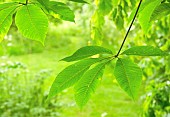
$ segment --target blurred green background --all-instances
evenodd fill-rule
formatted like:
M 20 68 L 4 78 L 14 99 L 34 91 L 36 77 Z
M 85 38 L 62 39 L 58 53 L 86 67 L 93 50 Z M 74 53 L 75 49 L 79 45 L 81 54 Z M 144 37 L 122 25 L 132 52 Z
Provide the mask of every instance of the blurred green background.
M 63 21 L 50 17 L 49 29 L 44 47 L 38 42 L 24 38 L 18 31 L 14 21 L 8 34 L 0 45 L 0 117 L 142 117 L 140 116 L 149 117 L 170 117 L 170 62 L 170 57 L 151 57 L 147 58 L 141 57 L 133 57 L 132 59 L 139 64 L 143 71 L 143 83 L 137 100 L 133 101 L 126 94 L 118 85 L 113 75 L 113 71 L 114 65 L 110 64 L 107 67 L 101 83 L 96 92 L 86 106 L 81 111 L 75 103 L 73 88 L 65 90 L 54 98 L 47 102 L 46 101 L 50 87 L 56 76 L 62 69 L 69 65 L 69 63 L 58 61 L 61 59 L 71 54 L 81 47 L 92 44 L 94 43 L 90 35 L 90 19 L 95 9 L 93 2 L 90 2 L 93 4 L 88 4 L 68 3 L 71 8 L 75 10 L 76 22 L 74 23 Z M 132 30 L 125 45 L 124 49 L 131 46 L 138 45 L 151 45 L 159 47 L 164 50 L 170 51 L 170 31 L 166 24 L 166 23 L 170 23 L 170 17 L 166 17 L 153 25 L 153 29 L 145 38 L 138 24 L 135 24 L 136 28 Z M 108 19 L 107 17 L 103 31 L 104 34 L 102 46 L 110 48 L 115 54 L 119 48 L 125 33 L 125 30 L 118 30 L 115 23 Z M 1 3 L 8 0 L 0 0 Z

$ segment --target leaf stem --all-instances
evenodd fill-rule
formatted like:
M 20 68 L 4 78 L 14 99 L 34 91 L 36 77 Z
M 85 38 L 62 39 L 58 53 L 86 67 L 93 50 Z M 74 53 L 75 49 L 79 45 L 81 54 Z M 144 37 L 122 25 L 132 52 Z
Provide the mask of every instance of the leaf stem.
M 118 52 L 115 56 L 116 57 L 118 57 L 124 45 L 128 35 L 134 22 L 137 15 L 142 2 L 142 0 L 140 0 L 140 1 L 135 14 L 132 21 L 126 34 L 120 48 Z
M 28 0 L 26 0 L 26 4 L 25 2 L 26 6 L 28 4 Z

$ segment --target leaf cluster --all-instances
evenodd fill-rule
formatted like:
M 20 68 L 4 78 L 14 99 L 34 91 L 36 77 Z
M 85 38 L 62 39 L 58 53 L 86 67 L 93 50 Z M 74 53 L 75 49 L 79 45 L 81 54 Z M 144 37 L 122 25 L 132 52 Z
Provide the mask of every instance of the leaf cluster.
M 52 98 L 53 97 L 57 94 L 61 92 L 65 89 L 70 87 L 74 85 L 75 93 L 75 98 L 76 102 L 81 108 L 87 103 L 91 96 L 95 91 L 99 84 L 102 79 L 102 76 L 104 72 L 105 66 L 111 62 L 112 60 L 117 59 L 117 61 L 113 72 L 116 79 L 121 88 L 133 99 L 136 99 L 142 80 L 142 71 L 138 65 L 136 64 L 128 58 L 126 56 L 132 55 L 143 56 L 165 56 L 169 55 L 168 53 L 163 51 L 158 48 L 150 46 L 138 46 L 130 48 L 121 53 L 122 57 L 116 57 L 111 51 L 106 48 L 105 48 L 98 46 L 85 46 L 76 51 L 74 54 L 68 57 L 62 59 L 62 61 L 70 62 L 77 61 L 79 61 L 67 67 L 59 73 L 52 85 L 50 91 L 48 99 Z
M 60 19 L 68 21 L 75 22 L 74 20 L 75 16 L 74 13 L 65 3 L 47 0 L 38 0 L 30 1 L 26 0 L 25 3 L 17 2 L 9 2 L 0 4 L 0 42 L 2 41 L 4 37 L 8 32 L 13 20 L 13 16 L 15 16 L 15 22 L 17 27 L 19 31 L 24 37 L 41 42 L 44 46 L 44 43 L 48 29 L 48 17 L 46 16 L 50 15 L 56 18 L 60 18 Z M 83 0 L 68 0 L 70 1 L 82 3 L 87 3 Z

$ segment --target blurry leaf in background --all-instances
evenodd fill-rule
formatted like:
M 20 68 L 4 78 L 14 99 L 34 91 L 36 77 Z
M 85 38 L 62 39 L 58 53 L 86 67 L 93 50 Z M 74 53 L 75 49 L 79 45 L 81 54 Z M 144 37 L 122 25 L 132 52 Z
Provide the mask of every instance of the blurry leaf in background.
M 112 54 L 112 51 L 103 47 L 97 46 L 87 46 L 83 47 L 79 49 L 72 55 L 61 60 L 69 62 L 78 60 L 86 58 L 97 54 Z
M 100 81 L 100 79 L 102 76 L 104 71 L 105 65 L 107 63 L 102 63 L 98 65 L 86 72 L 78 83 L 76 84 L 75 89 L 75 98 L 76 102 L 81 109 L 86 103 L 87 103 L 90 98 L 92 93 L 94 93 Z
M 49 0 L 36 0 L 48 11 Z
M 126 59 L 119 58 L 116 63 L 114 71 L 114 74 L 118 83 L 123 90 L 132 98 L 135 99 L 137 95 L 140 88 L 140 87 L 142 80 L 142 70 L 134 63 L 130 60 L 131 59 L 125 58 Z
M 16 3 L 3 3 L 5 4 L 0 4 L 0 42 L 1 42 L 6 34 L 7 34 L 12 23 L 12 17 L 15 12 L 15 10 L 18 6 L 18 4 Z
M 86 1 L 82 0 L 68 0 L 71 1 L 81 3 L 88 3 Z
M 91 65 L 96 63 L 100 61 L 102 59 L 87 59 L 82 61 L 81 61 L 71 65 L 67 67 L 57 75 L 57 76 L 51 87 L 50 92 L 48 98 L 48 99 L 53 97 L 54 96 L 58 93 L 69 87 L 70 87 L 76 83 L 90 67 Z
M 156 8 L 152 14 L 151 19 L 149 20 L 153 21 L 161 18 L 170 14 L 170 3 L 163 3 L 161 4 L 157 7 Z
M 91 20 L 91 38 L 99 45 L 101 45 L 103 38 L 102 28 L 104 24 L 105 20 L 104 22 L 104 16 L 98 11 L 96 11 L 92 17 Z
M 139 21 L 140 25 L 141 25 L 142 29 L 145 34 L 147 33 L 149 28 L 151 24 L 150 23 L 150 19 L 153 12 L 156 7 L 160 4 L 162 0 L 155 0 L 155 1 L 148 3 L 147 6 L 145 6 L 142 10 L 139 15 L 139 19 L 138 17 Z
M 48 19 L 45 13 L 38 7 L 34 5 L 26 5 L 24 6 L 23 6 L 18 10 L 15 18 L 16 22 L 16 26 L 17 26 L 19 31 L 27 38 L 29 38 L 33 40 L 35 40 L 41 42 L 44 46 L 44 43 L 46 36 L 48 28 Z
M 75 18 L 74 12 L 65 4 L 60 2 L 50 1 L 49 4 L 49 10 L 50 10 L 56 14 L 58 14 L 62 20 L 71 21 L 71 22 L 75 22 L 74 18 Z
M 135 46 L 133 47 L 132 47 L 124 51 L 122 54 L 131 55 L 148 56 L 165 56 L 169 55 L 169 54 L 156 47 L 150 46 Z

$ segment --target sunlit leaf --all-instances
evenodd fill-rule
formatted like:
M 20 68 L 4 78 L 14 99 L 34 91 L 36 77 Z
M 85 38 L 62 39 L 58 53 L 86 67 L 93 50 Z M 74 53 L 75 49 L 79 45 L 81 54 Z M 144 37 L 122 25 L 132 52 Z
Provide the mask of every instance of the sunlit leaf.
M 63 20 L 74 22 L 74 18 L 75 18 L 74 12 L 65 4 L 60 2 L 50 1 L 49 4 L 49 10 L 50 10 L 56 14 L 60 15 L 60 18 Z
M 93 55 L 100 54 L 112 54 L 112 51 L 103 47 L 97 46 L 87 46 L 83 47 L 79 49 L 72 55 L 61 60 L 69 62 L 78 60 L 83 59 L 89 57 Z
M 114 70 L 114 74 L 118 83 L 123 90 L 131 97 L 134 99 L 135 99 L 137 95 L 141 84 L 142 78 L 142 72 L 140 68 L 134 63 L 129 59 L 123 59 L 119 58 L 116 63 L 115 69 Z
M 60 72 L 53 83 L 51 88 L 50 91 L 48 98 L 50 98 L 54 96 L 58 93 L 67 88 L 70 87 L 75 84 L 90 67 L 91 65 L 96 63 L 100 61 L 100 59 L 88 59 L 81 61 L 67 67 L 62 71 Z
M 156 47 L 150 46 L 134 46 L 136 47 L 132 47 L 124 51 L 122 54 L 131 55 L 148 56 L 166 56 L 169 54 Z
M 46 15 L 41 9 L 41 8 L 38 7 L 34 5 L 30 4 L 31 5 L 25 5 L 21 7 L 18 11 L 16 15 L 16 24 L 18 28 L 18 29 L 23 35 L 24 36 L 33 40 L 40 41 L 43 45 L 44 43 L 44 41 L 47 33 L 48 27 L 48 19 Z
M 15 3 L 3 3 L 5 4 L 0 4 L 0 43 L 2 41 L 4 37 L 7 33 L 8 32 L 10 27 L 12 23 L 12 17 L 15 12 L 15 10 L 19 5 Z
M 102 63 L 98 65 L 86 72 L 81 79 L 77 84 L 75 87 L 75 99 L 77 104 L 82 108 L 88 101 L 91 96 L 92 93 L 94 93 L 100 81 L 101 76 L 102 77 L 104 69 L 106 63 Z

